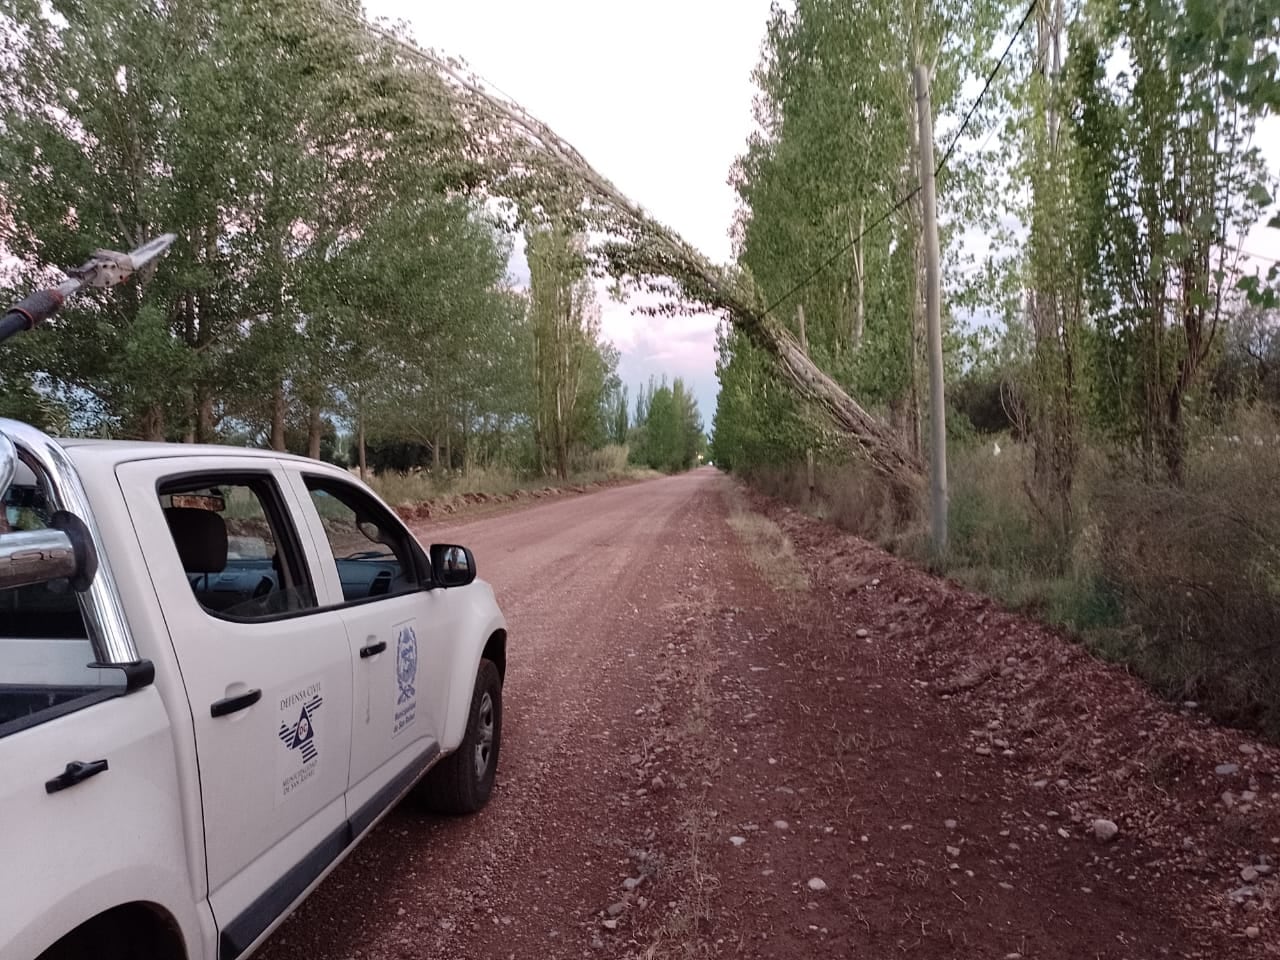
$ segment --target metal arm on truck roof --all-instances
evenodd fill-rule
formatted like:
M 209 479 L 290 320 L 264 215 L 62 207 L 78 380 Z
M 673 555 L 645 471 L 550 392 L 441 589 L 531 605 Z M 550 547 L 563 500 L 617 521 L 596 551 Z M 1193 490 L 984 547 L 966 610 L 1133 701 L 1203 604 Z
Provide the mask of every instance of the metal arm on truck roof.
M 126 622 L 118 589 L 110 568 L 102 561 L 101 536 L 80 478 L 61 444 L 24 422 L 0 419 L 0 496 L 11 486 L 21 461 L 43 482 L 50 505 L 56 509 L 50 529 L 0 533 L 0 590 L 65 578 L 76 591 L 93 646 L 101 664 L 131 664 L 139 658 Z M 127 254 L 98 249 L 82 267 L 68 271 L 68 279 L 58 286 L 33 293 L 8 310 L 0 320 L 0 341 L 49 319 L 70 296 L 86 288 L 109 288 L 121 284 L 166 251 L 176 237 L 167 233 Z
M 50 318 L 62 305 L 66 298 L 86 288 L 104 289 L 119 285 L 164 253 L 176 238 L 175 234 L 170 233 L 160 236 L 127 254 L 98 249 L 84 265 L 67 271 L 69 278 L 57 286 L 33 293 L 9 309 L 0 320 L 0 342 L 21 331 L 32 329 Z

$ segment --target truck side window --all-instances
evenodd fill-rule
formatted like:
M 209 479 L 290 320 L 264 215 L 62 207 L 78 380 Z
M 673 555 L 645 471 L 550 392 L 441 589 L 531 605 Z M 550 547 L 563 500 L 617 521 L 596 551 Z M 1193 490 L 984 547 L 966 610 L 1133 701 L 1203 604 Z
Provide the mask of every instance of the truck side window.
M 64 580 L 0 591 L 0 737 L 124 692 L 124 677 L 117 669 L 89 667 L 97 659 L 81 612 L 78 596 Z M 50 512 L 40 487 L 28 473 L 28 482 L 17 482 L 4 492 L 0 509 L 0 533 L 47 529 Z
M 356 602 L 418 589 L 420 585 L 418 557 L 421 553 L 404 529 L 381 504 L 353 485 L 323 477 L 305 476 L 304 480 L 325 532 L 338 572 L 346 602 Z
M 175 481 L 161 486 L 160 502 L 180 560 L 196 600 L 211 615 L 240 620 L 259 620 L 303 612 L 319 605 L 294 532 L 282 505 L 274 481 L 268 476 L 227 475 Z

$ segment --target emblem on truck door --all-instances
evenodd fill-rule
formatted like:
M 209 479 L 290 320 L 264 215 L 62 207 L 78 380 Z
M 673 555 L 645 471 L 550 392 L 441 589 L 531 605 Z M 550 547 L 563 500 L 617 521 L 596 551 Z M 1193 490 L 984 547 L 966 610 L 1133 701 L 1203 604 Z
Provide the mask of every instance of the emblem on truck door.
M 416 691 L 415 687 L 418 663 L 418 650 L 416 634 L 412 622 L 401 624 L 398 629 L 396 653 L 396 680 L 398 691 L 392 731 L 392 736 L 396 737 L 416 721 Z
M 321 693 L 320 682 L 316 682 L 280 698 L 279 705 L 281 719 L 277 736 L 285 748 L 276 766 L 280 779 L 280 797 L 286 796 L 314 776 L 318 766 L 320 737 L 316 724 L 316 717 L 324 701 Z
M 403 704 L 414 698 L 416 694 L 415 688 L 417 665 L 417 638 L 412 625 L 405 625 L 400 631 L 397 643 L 397 679 L 399 690 L 398 704 Z
M 301 752 L 304 762 L 309 762 L 315 759 L 318 754 L 314 739 L 314 732 L 311 715 L 322 705 L 322 698 L 315 696 L 301 707 L 300 715 L 296 723 L 291 726 L 281 723 L 279 736 L 289 749 L 296 749 Z

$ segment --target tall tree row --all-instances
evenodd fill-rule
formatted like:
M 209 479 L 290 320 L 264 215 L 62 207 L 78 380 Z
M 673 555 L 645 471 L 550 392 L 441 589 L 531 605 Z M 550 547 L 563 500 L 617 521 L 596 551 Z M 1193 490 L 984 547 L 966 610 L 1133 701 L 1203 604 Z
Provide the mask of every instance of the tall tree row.
M 704 452 L 706 443 L 702 420 L 695 399 L 681 378 L 676 376 L 670 385 L 664 376 L 660 381 L 652 378 L 646 386 L 642 386 L 637 397 L 634 425 L 630 433 L 631 455 L 634 461 L 656 470 L 672 473 L 687 470 L 697 465 Z
M 906 451 L 921 455 L 923 360 L 922 214 L 915 188 L 919 181 L 916 105 L 909 78 L 915 63 L 933 67 L 935 105 L 952 106 L 978 52 L 991 41 L 1002 3 L 842 3 L 835 0 L 800 0 L 793 8 L 775 7 L 768 23 L 760 66 L 757 70 L 756 129 L 731 175 L 742 204 L 735 231 L 739 263 L 749 271 L 774 309 L 798 331 L 798 313 L 803 309 L 809 350 L 820 368 L 861 400 L 883 410 Z M 751 416 L 734 383 L 738 367 L 746 378 L 760 365 L 753 343 L 736 332 L 721 338 L 722 384 L 738 416 L 717 416 L 717 439 L 730 445 L 738 428 L 750 435 L 782 432 L 802 449 L 820 437 L 799 437 L 816 429 L 786 395 L 754 390 L 762 409 Z M 959 178 L 943 178 L 944 194 Z M 815 273 L 815 267 L 830 260 L 829 268 Z
M 771 14 L 757 76 L 757 129 L 732 174 L 742 202 L 737 228 L 738 258 L 788 320 L 803 307 L 812 355 L 823 371 L 886 418 L 909 448 L 920 449 L 920 240 L 910 67 L 919 62 L 932 68 L 940 155 L 999 52 L 1018 29 L 1012 52 L 939 179 L 947 285 L 944 307 L 952 374 L 963 372 L 959 341 L 975 328 L 1002 320 L 1002 405 L 1011 429 L 1030 442 L 1029 500 L 1054 539 L 1065 545 L 1074 534 L 1074 482 L 1084 444 L 1102 438 L 1139 464 L 1148 480 L 1184 482 L 1189 413 L 1199 404 L 1231 318 L 1249 297 L 1261 304 L 1276 297 L 1266 278 L 1249 275 L 1240 258 L 1240 239 L 1271 203 L 1271 182 L 1251 137 L 1259 120 L 1280 105 L 1275 37 L 1280 35 L 1278 0 L 1039 0 L 1032 8 L 999 2 L 967 4 L 968 22 L 949 4 L 800 0 Z M 717 461 L 744 467 L 794 460 L 826 436 L 753 344 L 736 331 L 725 330 L 719 341 L 720 400 L 713 434 Z
M 1089 304 L 1105 376 L 1095 379 L 1098 422 L 1121 442 L 1135 449 L 1149 479 L 1161 475 L 1176 486 L 1184 482 L 1188 413 L 1242 286 L 1239 240 L 1271 202 L 1268 174 L 1252 138 L 1258 119 L 1280 107 L 1276 38 L 1280 33 L 1280 4 L 1274 1 L 1144 0 L 1125 4 L 1087 3 L 1074 25 L 1071 102 L 1078 118 L 1073 132 L 1080 151 L 1078 187 L 1084 224 Z M 1127 74 L 1115 78 L 1108 65 L 1127 60 Z
M 354 437 L 351 459 L 365 466 L 367 447 L 414 446 L 437 468 L 498 464 L 569 472 L 575 453 L 627 430 L 617 425 L 616 353 L 600 340 L 598 315 L 582 265 L 566 236 L 538 230 L 530 237 L 533 290 L 517 291 L 507 279 L 510 227 L 495 214 L 448 98 L 433 78 L 406 61 L 404 50 L 364 24 L 350 0 L 149 0 L 94 3 L 0 0 L 0 26 L 8 84 L 0 93 L 0 252 L 21 264 L 8 283 L 15 292 L 38 281 L 40 265 L 76 265 L 98 246 L 126 250 L 163 231 L 178 235 L 160 270 L 123 290 L 77 302 L 51 327 L 8 347 L 0 388 L 2 410 L 67 430 L 159 440 L 235 440 L 320 456 L 339 424 Z
M 615 349 L 601 342 L 599 308 L 589 276 L 582 241 L 559 224 L 530 232 L 526 248 L 531 280 L 530 300 L 535 396 L 535 439 L 541 464 L 551 467 L 562 480 L 570 474 L 572 452 L 583 446 L 599 446 L 606 438 L 609 420 L 614 417 L 611 396 L 617 389 Z

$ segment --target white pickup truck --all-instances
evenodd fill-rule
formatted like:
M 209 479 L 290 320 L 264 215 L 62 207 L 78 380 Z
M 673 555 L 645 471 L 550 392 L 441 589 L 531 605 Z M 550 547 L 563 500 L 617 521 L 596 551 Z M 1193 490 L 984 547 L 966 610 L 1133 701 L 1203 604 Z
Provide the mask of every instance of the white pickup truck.
M 0 858 L 0 960 L 107 958 L 230 960 L 248 956 L 401 797 L 412 791 L 438 811 L 464 814 L 483 807 L 493 786 L 501 735 L 507 628 L 489 585 L 475 579 L 475 559 L 463 546 L 435 545 L 427 553 L 380 499 L 337 467 L 265 451 L 193 445 L 54 440 L 28 425 L 0 418 Z

